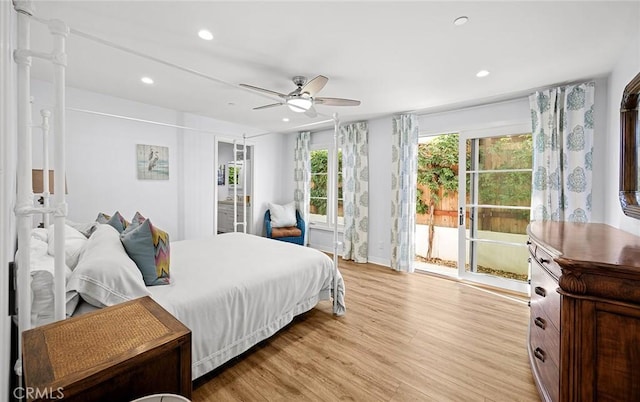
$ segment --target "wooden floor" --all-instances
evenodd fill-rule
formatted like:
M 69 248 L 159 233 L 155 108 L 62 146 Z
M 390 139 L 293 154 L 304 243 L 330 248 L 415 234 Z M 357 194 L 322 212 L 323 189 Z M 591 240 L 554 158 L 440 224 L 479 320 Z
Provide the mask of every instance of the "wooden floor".
M 342 317 L 333 317 L 330 302 L 323 302 L 274 336 L 219 370 L 194 383 L 193 401 L 334 401 L 341 400 L 364 401 L 539 401 L 529 368 L 526 344 L 528 308 L 525 304 L 454 281 L 425 274 L 402 274 L 371 264 L 358 264 L 340 261 L 340 269 L 345 279 L 347 314 Z

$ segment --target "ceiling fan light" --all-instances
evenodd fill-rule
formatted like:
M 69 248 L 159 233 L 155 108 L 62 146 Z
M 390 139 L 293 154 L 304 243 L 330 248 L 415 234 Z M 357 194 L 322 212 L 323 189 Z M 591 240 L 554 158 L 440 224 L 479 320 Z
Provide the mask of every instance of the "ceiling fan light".
M 303 113 L 310 109 L 313 103 L 311 99 L 305 98 L 295 98 L 287 100 L 287 105 L 291 111 L 298 113 Z

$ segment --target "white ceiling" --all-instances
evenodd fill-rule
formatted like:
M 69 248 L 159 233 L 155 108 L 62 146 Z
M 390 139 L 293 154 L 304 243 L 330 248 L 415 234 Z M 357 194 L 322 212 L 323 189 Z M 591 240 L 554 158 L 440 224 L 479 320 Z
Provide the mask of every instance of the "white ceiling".
M 591 1 L 569 2 L 552 1 L 470 2 L 450 1 L 298 2 L 80 1 L 35 1 L 37 17 L 61 19 L 72 28 L 207 75 L 224 83 L 211 81 L 71 34 L 68 43 L 68 85 L 177 110 L 199 114 L 272 132 L 289 132 L 311 123 L 326 120 L 322 115 L 314 119 L 290 111 L 284 106 L 253 112 L 253 107 L 271 103 L 275 99 L 237 87 L 240 82 L 287 93 L 295 88 L 290 77 L 325 75 L 330 80 L 319 96 L 359 99 L 363 103 L 357 107 L 316 106 L 318 112 L 328 115 L 338 112 L 342 121 L 352 121 L 407 111 L 427 112 L 521 95 L 540 87 L 602 76 L 608 74 L 622 54 L 631 35 L 639 35 L 640 1 Z M 50 41 L 41 28 L 33 27 L 34 48 L 48 51 Z M 206 43 L 196 35 L 201 27 L 213 31 L 215 39 Z M 34 75 L 43 79 L 48 73 L 44 63 L 34 63 Z M 470 17 L 466 25 L 454 27 L 453 20 L 462 15 Z M 140 79 L 144 74 L 156 80 L 152 87 L 141 84 Z M 484 68 L 492 73 L 485 79 L 474 75 Z M 287 123 L 282 121 L 283 116 L 292 119 Z M 310 125 L 311 130 L 323 125 Z

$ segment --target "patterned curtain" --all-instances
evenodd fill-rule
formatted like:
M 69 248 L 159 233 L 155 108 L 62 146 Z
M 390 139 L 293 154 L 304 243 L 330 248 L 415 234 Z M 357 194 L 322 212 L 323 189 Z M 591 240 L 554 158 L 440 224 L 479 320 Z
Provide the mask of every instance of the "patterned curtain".
M 368 126 L 366 122 L 359 122 L 340 127 L 339 140 L 343 158 L 342 169 L 342 181 L 344 220 L 344 251 L 343 258 L 365 264 L 368 260 L 368 203 L 369 199 L 368 168 Z
M 310 132 L 299 132 L 296 139 L 294 158 L 294 181 L 295 185 L 294 194 L 294 199 L 296 208 L 300 213 L 305 222 L 305 234 L 304 245 L 307 245 L 308 235 L 310 195 L 310 173 L 311 169 L 310 158 Z
M 416 115 L 412 114 L 393 116 L 392 149 L 391 216 L 392 220 L 391 229 L 391 268 L 398 271 L 414 272 L 413 262 L 415 255 L 415 242 L 414 238 L 416 205 L 417 166 L 418 132 L 418 120 Z
M 594 125 L 594 98 L 595 86 L 593 82 L 579 84 L 537 92 L 530 97 L 534 151 L 533 160 L 531 219 L 536 221 L 543 220 L 579 222 L 589 222 L 591 218 L 592 184 L 592 160 Z

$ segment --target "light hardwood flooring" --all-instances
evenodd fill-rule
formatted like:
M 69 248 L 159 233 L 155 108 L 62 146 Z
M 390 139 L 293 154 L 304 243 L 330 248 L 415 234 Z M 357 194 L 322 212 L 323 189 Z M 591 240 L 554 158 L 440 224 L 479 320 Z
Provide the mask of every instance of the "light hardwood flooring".
M 323 302 L 278 333 L 220 369 L 194 383 L 193 401 L 334 401 L 341 400 L 364 401 L 539 401 L 527 358 L 526 337 L 529 310 L 527 304 L 451 280 L 420 273 L 404 274 L 371 264 L 357 264 L 340 260 L 339 266 L 345 280 L 347 313 L 342 317 L 333 317 L 330 302 Z

